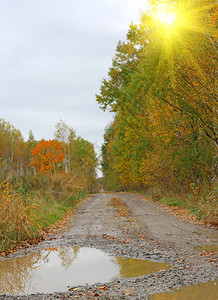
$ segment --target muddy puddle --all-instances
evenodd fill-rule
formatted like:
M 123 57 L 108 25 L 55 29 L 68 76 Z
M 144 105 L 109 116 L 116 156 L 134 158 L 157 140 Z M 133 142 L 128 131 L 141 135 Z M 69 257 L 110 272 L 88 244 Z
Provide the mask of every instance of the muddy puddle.
M 197 246 L 193 249 L 203 252 L 207 252 L 209 253 L 214 252 L 218 252 L 218 244 L 214 244 L 210 245 L 203 245 Z
M 213 300 L 217 299 L 218 289 L 218 280 L 214 281 L 212 281 L 205 283 L 201 283 L 197 285 L 188 286 L 186 287 L 182 287 L 179 291 L 173 292 L 169 292 L 157 294 L 152 295 L 150 298 L 152 300 Z
M 92 248 L 66 247 L 54 248 L 45 249 L 34 254 L 0 261 L 0 294 L 22 295 L 26 295 L 34 293 L 49 293 L 65 291 L 70 287 L 79 285 L 99 283 L 105 283 L 115 279 L 129 277 L 136 277 L 161 270 L 166 270 L 172 267 L 168 264 L 136 259 L 120 257 L 114 257 L 102 251 Z

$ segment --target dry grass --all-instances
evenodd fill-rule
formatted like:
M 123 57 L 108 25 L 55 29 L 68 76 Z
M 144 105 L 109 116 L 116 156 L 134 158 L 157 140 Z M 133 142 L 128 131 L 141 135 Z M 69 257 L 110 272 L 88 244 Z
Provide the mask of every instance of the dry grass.
M 62 219 L 78 202 L 82 198 L 86 197 L 87 193 L 85 190 L 85 186 L 84 181 L 79 178 L 74 177 L 67 174 L 55 174 L 45 177 L 33 176 L 28 179 L 28 183 L 16 180 L 15 182 L 9 177 L 5 180 L 0 182 L 0 252 L 6 251 L 20 244 L 23 244 L 34 238 L 39 238 L 43 233 L 49 227 Z
M 19 242 L 28 238 L 32 237 L 33 235 L 31 228 L 36 226 L 35 222 L 34 217 L 31 212 L 32 210 L 37 208 L 36 205 L 31 204 L 27 204 L 23 196 L 15 191 L 9 183 L 8 178 L 6 181 L 0 184 L 0 242 L 1 240 L 0 247 L 0 251 L 1 251 L 9 247 L 12 247 Z
M 172 211 L 176 214 L 183 218 L 191 220 L 202 224 L 206 224 L 218 227 L 218 201 L 217 203 L 218 195 L 218 187 L 217 183 L 213 183 L 215 184 L 209 188 L 205 189 L 193 186 L 189 193 L 171 194 L 170 195 L 166 192 L 160 192 L 160 190 L 155 190 L 150 194 L 147 195 L 155 201 L 158 201 L 168 206 L 170 206 Z

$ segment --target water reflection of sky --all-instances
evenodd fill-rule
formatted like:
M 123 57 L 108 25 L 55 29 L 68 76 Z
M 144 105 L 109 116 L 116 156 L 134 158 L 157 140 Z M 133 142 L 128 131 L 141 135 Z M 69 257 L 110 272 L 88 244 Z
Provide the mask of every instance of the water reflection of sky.
M 103 283 L 119 277 L 133 277 L 154 272 L 163 269 L 167 269 L 171 266 L 165 264 L 148 261 L 129 258 L 113 257 L 99 250 L 92 248 L 66 247 L 59 248 L 52 248 L 27 256 L 18 258 L 8 259 L 0 262 L 0 293 L 12 294 L 17 295 L 36 293 L 46 293 L 58 291 L 66 291 L 69 286 L 73 286 L 87 284 L 93 284 L 99 282 Z

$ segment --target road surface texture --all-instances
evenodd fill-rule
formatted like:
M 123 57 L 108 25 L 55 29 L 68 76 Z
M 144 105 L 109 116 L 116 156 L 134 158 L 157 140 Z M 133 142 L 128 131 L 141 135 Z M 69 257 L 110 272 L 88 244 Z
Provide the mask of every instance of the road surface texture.
M 11 296 L 1 295 L 0 299 L 105 299 L 149 299 L 149 295 L 166 291 L 181 287 L 217 279 L 218 275 L 216 263 L 217 259 L 217 253 L 205 253 L 195 250 L 195 246 L 213 244 L 217 243 L 217 232 L 216 228 L 211 228 L 185 221 L 173 215 L 168 208 L 159 203 L 147 200 L 144 195 L 123 193 L 102 193 L 93 195 L 80 203 L 73 216 L 67 231 L 58 235 L 39 245 L 28 248 L 28 254 L 43 248 L 65 246 L 93 247 L 115 256 L 124 256 L 168 263 L 174 267 L 166 271 L 160 271 L 138 277 L 120 279 L 109 282 L 69 288 L 69 290 L 63 293 L 58 292 L 51 294 L 41 294 L 25 296 Z M 26 250 L 21 250 L 16 256 L 26 255 Z

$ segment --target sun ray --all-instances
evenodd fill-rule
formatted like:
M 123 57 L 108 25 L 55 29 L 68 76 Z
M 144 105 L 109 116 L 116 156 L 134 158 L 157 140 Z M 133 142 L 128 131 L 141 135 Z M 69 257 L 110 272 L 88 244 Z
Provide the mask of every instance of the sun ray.
M 201 55 L 204 51 L 203 47 L 207 47 L 208 43 L 213 43 L 213 37 L 215 37 L 214 28 L 213 17 L 215 9 L 215 2 L 211 1 L 206 3 L 200 0 L 182 1 L 168 1 L 154 1 L 154 4 L 147 18 L 144 18 L 145 29 L 151 34 L 152 38 L 160 48 L 159 59 L 158 65 L 156 65 L 156 78 L 164 69 L 168 68 L 169 72 L 169 77 L 168 79 L 173 88 L 176 77 L 176 67 L 179 63 L 190 69 L 190 77 L 192 73 L 194 73 L 199 82 L 202 84 L 209 79 L 205 78 L 204 69 L 206 67 L 206 63 Z M 203 43 L 198 43 L 200 39 Z M 151 49 L 151 55 L 153 53 Z
M 203 24 L 201 20 L 205 18 L 205 12 L 209 16 L 207 12 L 210 10 L 215 9 L 214 3 L 209 3 L 202 5 L 203 3 L 201 5 L 196 1 L 178 1 L 180 2 L 172 1 L 159 1 L 157 5 L 153 5 L 150 11 L 150 15 L 152 20 L 152 23 L 156 25 L 162 34 L 170 35 L 174 38 L 173 36 L 177 35 L 179 32 L 183 31 L 204 32 L 208 27 L 208 23 Z M 207 21 L 210 22 L 210 20 Z
M 156 10 L 155 15 L 154 13 L 154 18 L 156 18 L 158 22 L 159 22 L 164 25 L 169 26 L 173 26 L 176 20 L 176 15 L 175 11 L 173 11 L 171 7 L 167 7 L 164 5 L 159 5 Z

